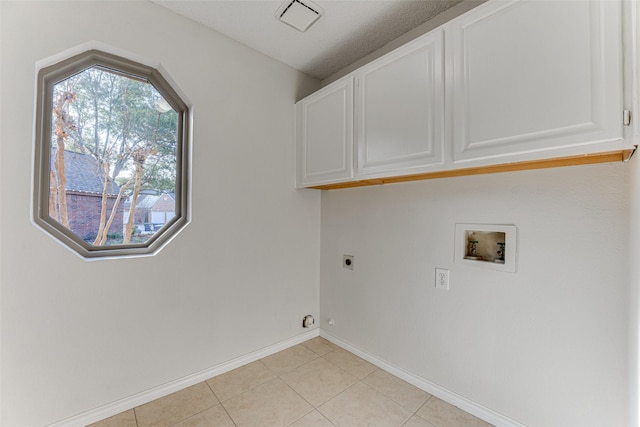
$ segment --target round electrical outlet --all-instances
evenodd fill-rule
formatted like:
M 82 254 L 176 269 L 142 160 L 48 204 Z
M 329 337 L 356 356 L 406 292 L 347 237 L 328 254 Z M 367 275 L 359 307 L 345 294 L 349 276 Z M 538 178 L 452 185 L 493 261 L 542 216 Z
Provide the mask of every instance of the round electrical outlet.
M 350 255 L 343 255 L 343 268 L 347 268 L 348 269 L 353 270 L 354 264 L 354 256 Z

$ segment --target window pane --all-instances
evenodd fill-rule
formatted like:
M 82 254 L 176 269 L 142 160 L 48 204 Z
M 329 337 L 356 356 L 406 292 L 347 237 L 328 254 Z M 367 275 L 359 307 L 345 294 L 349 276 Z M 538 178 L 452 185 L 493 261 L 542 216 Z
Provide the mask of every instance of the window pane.
M 96 65 L 52 85 L 52 99 L 49 189 L 49 216 L 91 246 L 139 244 L 144 243 L 175 217 L 176 205 L 178 114 L 156 88 L 146 80 Z

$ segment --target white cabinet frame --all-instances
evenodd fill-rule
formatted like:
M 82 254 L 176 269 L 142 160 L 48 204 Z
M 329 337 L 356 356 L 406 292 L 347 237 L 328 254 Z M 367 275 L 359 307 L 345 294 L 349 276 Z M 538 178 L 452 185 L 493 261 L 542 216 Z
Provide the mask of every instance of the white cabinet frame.
M 442 28 L 429 33 L 365 66 L 355 73 L 357 81 L 355 110 L 356 116 L 357 176 L 417 173 L 433 170 L 444 163 L 444 33 Z
M 301 188 L 310 185 L 327 184 L 345 181 L 354 177 L 353 158 L 353 101 L 354 81 L 353 77 L 347 77 L 331 84 L 297 103 L 296 108 L 297 173 L 296 178 L 296 187 Z
M 448 93 L 453 105 L 451 112 L 454 162 L 459 164 L 471 161 L 480 164 L 479 160 L 508 157 L 524 160 L 540 158 L 540 152 L 553 150 L 556 156 L 574 154 L 577 146 L 582 153 L 603 151 L 603 143 L 623 140 L 623 89 L 622 56 L 621 1 L 600 0 L 596 1 L 495 1 L 484 4 L 447 24 Z M 611 150 L 620 147 L 612 144 Z

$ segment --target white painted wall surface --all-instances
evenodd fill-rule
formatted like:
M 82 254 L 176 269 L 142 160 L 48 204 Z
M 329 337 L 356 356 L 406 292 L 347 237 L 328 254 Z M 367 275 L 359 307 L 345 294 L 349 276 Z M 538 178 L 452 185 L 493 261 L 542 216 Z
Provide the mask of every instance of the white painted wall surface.
M 304 314 L 319 315 L 319 192 L 294 190 L 293 103 L 319 86 L 317 82 L 276 61 L 147 2 L 1 2 L 1 93 L 0 192 L 2 245 L 0 255 L 2 396 L 0 425 L 17 427 L 46 425 L 216 365 L 302 333 L 301 320 Z M 30 224 L 30 182 L 32 159 L 35 62 L 93 39 L 159 62 L 193 104 L 193 222 L 157 256 L 139 259 L 85 262 Z
M 630 313 L 629 320 L 629 347 L 630 412 L 630 427 L 640 427 L 640 395 L 639 391 L 640 379 L 640 261 L 640 224 L 638 220 L 640 216 L 640 165 L 637 155 L 631 159 L 630 178 L 630 201 L 629 266 L 630 277 L 629 306 Z
M 530 427 L 623 427 L 629 425 L 628 295 L 629 164 L 608 164 L 405 183 L 325 192 L 322 196 L 321 255 L 321 327 L 341 340 L 388 363 Z M 454 223 L 515 224 L 518 230 L 518 262 L 516 274 L 454 264 Z M 446 292 L 434 288 L 435 267 L 450 269 L 450 291 Z M 342 254 L 355 255 L 354 272 L 341 268 Z M 329 326 L 327 318 L 334 318 L 336 326 Z

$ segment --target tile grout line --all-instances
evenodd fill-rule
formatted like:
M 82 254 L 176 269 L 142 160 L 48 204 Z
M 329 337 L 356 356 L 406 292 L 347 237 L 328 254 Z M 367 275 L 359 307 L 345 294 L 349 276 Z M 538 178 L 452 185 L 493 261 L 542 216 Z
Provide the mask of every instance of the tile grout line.
M 327 360 L 320 355 L 316 352 L 302 343 L 301 344 L 302 346 L 317 356 L 315 358 L 299 366 L 293 368 L 281 374 L 275 376 L 282 381 L 286 385 L 298 396 L 311 406 L 311 410 L 292 422 L 288 426 L 292 425 L 313 412 L 318 412 L 319 414 L 333 425 L 335 425 L 323 415 L 313 403 L 310 402 L 296 390 L 284 379 L 281 376 L 291 372 L 299 368 L 310 364 L 319 359 Z
M 237 427 L 237 423 L 235 421 L 231 416 L 224 405 L 223 406 L 222 401 L 217 395 L 211 386 L 208 382 L 208 380 L 204 381 L 213 394 L 216 398 L 219 404 L 227 415 L 233 424 Z M 211 377 L 214 378 L 216 377 Z
M 287 370 L 281 373 L 276 372 L 270 368 L 262 361 L 264 358 L 255 361 L 259 362 L 263 367 L 274 375 L 271 379 L 267 380 L 248 389 L 237 395 L 224 400 L 226 402 L 239 396 L 247 393 L 267 383 L 276 379 L 280 381 L 304 401 L 311 407 L 311 410 L 292 422 L 290 425 L 296 422 L 307 415 L 317 410 L 316 406 L 307 400 L 282 378 L 282 376 L 302 366 L 304 366 L 322 357 L 317 353 L 308 347 L 303 345 L 306 350 L 312 353 L 316 356 L 311 360 L 303 364 Z M 204 381 L 216 397 L 218 401 L 234 424 L 237 426 L 237 423 L 233 419 L 227 410 L 222 400 L 219 399 L 208 382 L 211 379 L 209 379 Z M 325 418 L 324 415 L 320 414 Z
M 313 410 L 312 408 L 311 410 L 300 417 L 288 424 L 287 423 L 287 427 L 289 427 L 291 426 L 314 411 L 315 411 L 315 409 L 312 405 Z M 309 403 L 308 401 L 307 403 Z
M 324 356 L 335 351 L 337 349 L 333 348 L 322 355 L 302 343 L 301 344 L 302 346 L 316 355 L 317 357 L 299 366 L 293 368 L 283 373 L 276 376 L 292 390 L 302 399 L 310 405 L 312 409 L 301 417 L 289 424 L 289 427 L 314 411 L 318 413 L 325 420 L 335 427 L 335 424 L 320 411 L 319 407 L 340 395 L 353 386 L 362 381 L 362 380 L 352 375 L 346 370 L 325 358 Z M 319 359 L 321 359 L 356 379 L 356 382 L 340 392 L 321 403 L 317 406 L 310 402 L 290 385 L 284 380 L 281 376 L 307 365 Z
M 325 419 L 335 426 L 335 425 L 319 408 L 323 405 L 332 400 L 343 394 L 348 390 L 355 386 L 359 383 L 363 383 L 363 384 L 369 387 L 365 382 L 364 384 L 362 380 L 372 374 L 375 370 L 368 374 L 363 378 L 359 378 L 340 366 L 334 363 L 330 360 L 325 357 L 328 354 L 336 352 L 336 348 L 332 348 L 331 350 L 318 356 L 328 363 L 356 379 L 355 382 L 338 393 L 332 396 L 328 399 L 317 406 L 314 406 L 315 410 Z M 377 390 L 373 390 L 377 392 Z
M 337 397 L 345 392 L 359 383 L 371 389 L 379 395 L 387 399 L 410 412 L 406 420 L 404 420 L 400 426 L 401 427 L 405 425 L 415 416 L 433 426 L 433 424 L 425 420 L 416 413 L 433 398 L 433 394 L 427 393 L 430 396 L 420 405 L 414 410 L 408 408 L 401 403 L 364 381 L 373 375 L 377 371 L 388 372 L 376 366 L 375 369 L 363 377 L 361 378 L 354 377 L 358 380 L 353 384 L 334 396 L 333 396 L 325 402 L 323 404 Z M 322 356 L 321 357 L 326 361 L 350 375 L 351 375 L 347 370 L 335 364 Z M 326 418 L 318 408 L 316 408 L 321 415 Z M 327 354 L 336 350 L 334 349 L 327 353 Z M 405 381 L 400 379 L 401 381 Z
M 352 384 L 323 402 L 317 407 L 315 407 L 318 412 L 320 412 L 326 419 L 326 416 L 319 411 L 319 406 L 321 406 L 340 395 L 355 385 L 362 381 L 362 380 L 351 374 L 346 370 L 327 359 L 323 356 L 320 356 L 323 360 L 340 370 L 344 372 L 348 375 L 351 376 L 357 380 Z M 334 351 L 334 350 L 329 351 L 331 352 L 325 353 L 328 354 Z
M 172 427 L 177 425 L 189 419 L 205 412 L 213 408 L 217 405 L 221 405 L 221 404 L 214 392 L 206 381 L 202 381 L 202 382 L 194 385 L 194 386 L 203 383 L 207 384 L 206 385 L 212 393 L 218 403 L 204 409 L 198 412 L 194 413 L 171 424 L 166 427 Z M 137 419 L 137 415 L 136 418 L 136 424 L 138 424 Z M 135 413 L 135 407 L 134 409 L 134 415 Z
M 387 395 L 373 386 L 366 383 L 364 380 L 369 377 L 373 375 L 378 370 L 382 372 L 389 373 L 387 374 L 393 375 L 381 368 L 377 368 L 361 380 L 366 385 L 370 387 L 379 393 L 383 396 L 392 401 L 411 412 L 413 414 L 409 418 L 416 416 L 423 420 L 425 418 L 420 417 L 417 413 L 421 408 L 427 404 L 434 396 L 431 394 L 423 391 L 424 393 L 430 396 L 420 405 L 419 405 L 417 409 L 413 410 L 405 406 L 400 402 L 396 400 L 392 397 Z M 400 381 L 407 382 L 401 379 L 400 378 Z M 406 383 L 413 387 L 410 383 Z M 404 424 L 410 420 L 406 420 Z
M 430 399 L 434 397 L 430 393 L 429 396 L 426 401 L 415 410 L 409 418 L 401 425 L 404 426 L 414 417 L 417 417 L 422 420 L 424 420 L 428 424 L 432 426 L 434 425 L 433 424 L 425 420 L 417 414 L 420 409 L 425 406 Z M 438 426 L 433 426 L 435 427 L 437 427 Z
M 227 402 L 232 399 L 243 394 L 244 394 L 261 386 L 276 378 L 279 378 L 279 375 L 278 375 L 270 369 L 262 362 L 262 358 L 250 363 L 260 362 L 263 367 L 274 375 L 273 377 L 266 380 L 258 384 L 254 385 L 243 391 L 237 394 L 227 398 L 223 399 L 218 398 L 214 391 L 214 394 L 220 403 L 224 408 L 223 402 Z M 215 376 L 205 381 L 209 387 L 213 391 L 211 387 L 208 382 L 218 376 Z M 240 368 L 235 368 L 238 369 Z M 233 371 L 228 371 L 231 372 Z M 220 374 L 223 375 L 225 374 Z
M 379 371 L 386 373 L 403 382 L 412 385 L 391 373 L 375 365 L 372 370 L 360 378 L 348 370 L 349 366 L 359 373 L 366 372 L 368 367 L 355 362 L 362 360 L 367 363 L 371 363 L 348 350 L 335 345 L 328 347 L 316 345 L 319 350 L 315 351 L 306 345 L 310 340 L 298 344 L 312 354 L 305 354 L 305 358 L 314 355 L 313 359 L 294 367 L 287 363 L 273 366 L 288 369 L 277 374 L 278 369 L 273 370 L 263 361 L 267 356 L 255 361 L 273 376 L 269 379 L 225 400 L 227 402 L 236 397 L 256 389 L 275 379 L 277 379 L 303 401 L 307 403 L 311 409 L 286 426 L 291 426 L 314 412 L 332 427 L 336 426 L 319 408 L 342 395 L 354 387 L 363 386 L 371 390 L 379 396 L 384 398 L 404 409 L 409 413 L 407 418 L 398 425 L 398 427 L 406 426 L 414 417 L 432 427 L 438 427 L 439 424 L 434 424 L 417 414 L 436 396 L 430 393 L 425 392 L 428 396 L 425 401 L 414 410 L 411 409 L 396 399 L 403 400 L 400 396 L 389 390 L 390 395 L 377 388 L 375 384 L 385 390 L 384 384 L 380 383 L 381 378 L 375 379 L 374 375 Z M 315 405 L 301 394 L 283 378 L 292 372 L 320 360 L 327 363 L 356 381 L 334 395 Z M 206 387 L 212 394 L 216 401 L 213 405 L 197 413 L 188 416 L 171 424 L 174 426 L 211 409 L 218 405 L 222 406 L 223 411 L 234 426 L 238 427 L 238 423 L 234 420 L 222 401 L 217 395 L 210 381 L 224 373 L 201 381 L 206 383 Z M 336 351 L 341 349 L 356 357 L 355 361 L 348 358 L 344 360 L 338 357 Z M 136 427 L 143 427 L 138 418 L 137 411 L 142 405 L 132 408 Z M 338 365 L 326 357 L 332 354 L 337 356 L 332 358 L 339 362 L 348 362 L 343 364 L 346 368 Z M 292 364 L 299 363 L 300 356 L 291 360 Z M 412 406 L 411 401 L 406 401 L 407 405 Z M 367 383 L 368 379 L 372 384 Z

